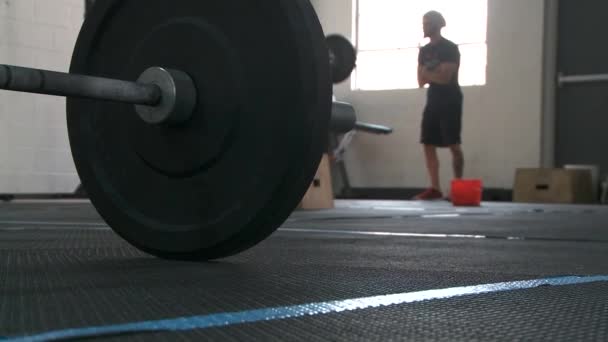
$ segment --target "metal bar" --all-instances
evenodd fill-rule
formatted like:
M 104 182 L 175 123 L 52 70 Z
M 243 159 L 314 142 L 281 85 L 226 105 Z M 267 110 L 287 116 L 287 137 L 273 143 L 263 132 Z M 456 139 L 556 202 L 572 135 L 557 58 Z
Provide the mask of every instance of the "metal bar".
M 133 82 L 100 77 L 95 77 L 58 72 L 0 64 L 0 89 L 23 92 L 70 97 L 103 100 L 144 105 L 155 105 L 160 101 L 161 91 L 158 86 L 151 84 L 141 84 Z
M 579 75 L 575 75 L 563 76 L 562 74 L 558 74 L 558 82 L 560 86 L 567 83 L 579 83 L 602 82 L 608 82 L 608 74 L 599 74 Z
M 393 131 L 393 129 L 389 127 L 373 124 L 360 122 L 356 122 L 355 125 L 355 130 L 369 133 L 378 134 L 391 134 Z
M 555 167 L 556 135 L 557 130 L 556 126 L 557 104 L 556 98 L 557 88 L 554 83 L 558 75 L 557 71 L 559 30 L 559 1 L 555 0 L 546 0 L 544 7 L 544 28 L 543 51 L 543 83 L 542 92 L 543 96 L 541 120 L 541 151 L 540 155 L 542 167 L 549 168 Z

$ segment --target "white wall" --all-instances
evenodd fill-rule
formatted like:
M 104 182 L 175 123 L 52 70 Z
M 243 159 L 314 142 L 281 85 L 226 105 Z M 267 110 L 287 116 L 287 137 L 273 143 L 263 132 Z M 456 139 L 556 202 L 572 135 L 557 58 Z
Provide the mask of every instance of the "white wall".
M 516 167 L 539 167 L 541 155 L 543 28 L 544 13 L 543 0 L 488 0 L 488 49 L 487 84 L 482 87 L 467 87 L 463 89 L 465 99 L 463 123 L 463 139 L 466 162 L 465 177 L 482 178 L 488 188 L 512 188 Z M 416 188 L 428 185 L 421 149 L 418 142 L 420 121 L 425 99 L 425 89 L 367 92 L 363 91 L 352 92 L 349 81 L 335 87 L 335 94 L 338 99 L 352 103 L 356 109 L 360 120 L 393 126 L 396 132 L 390 137 L 358 134 L 347 154 L 347 164 L 353 187 L 381 187 Z M 326 33 L 340 33 L 352 39 L 353 12 L 351 0 L 312 0 Z M 443 186 L 447 187 L 451 178 L 451 162 L 447 151 L 440 152 Z
M 62 193 L 73 192 L 79 182 L 71 156 L 65 119 L 65 99 L 58 97 L 0 91 L 0 193 Z M 62 71 L 68 71 L 71 54 L 84 14 L 84 0 L 0 0 L 0 63 Z

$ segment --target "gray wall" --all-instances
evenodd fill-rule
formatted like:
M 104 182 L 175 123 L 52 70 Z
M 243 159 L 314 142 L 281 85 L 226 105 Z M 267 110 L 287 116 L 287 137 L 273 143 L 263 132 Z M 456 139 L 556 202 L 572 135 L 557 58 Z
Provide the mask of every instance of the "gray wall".
M 65 118 L 65 102 L 64 98 L 0 91 L 0 193 L 64 193 L 74 191 L 79 182 L 70 153 Z M 84 2 L 80 0 L 1 0 L 0 5 L 0 63 L 12 64 L 67 72 L 73 47 L 84 14 Z
M 486 187 L 499 188 L 512 188 L 516 168 L 540 166 L 541 159 L 542 90 L 543 72 L 543 25 L 544 11 L 543 0 L 489 0 L 487 40 L 488 46 L 487 83 L 483 87 L 464 87 L 465 105 L 463 136 L 466 158 L 466 177 L 483 178 Z M 428 185 L 421 150 L 418 143 L 420 119 L 425 97 L 425 89 L 383 91 L 350 91 L 350 81 L 334 87 L 337 99 L 353 103 L 358 112 L 360 119 L 389 125 L 395 128 L 395 133 L 389 137 L 358 134 L 347 156 L 347 163 L 353 187 L 368 187 L 415 188 Z M 351 0 L 312 0 L 327 34 L 336 32 L 351 37 L 353 25 L 353 8 Z M 445 150 L 440 155 L 442 166 L 442 183 L 446 188 L 451 177 L 451 168 L 449 156 Z
M 511 188 L 516 167 L 539 166 L 541 156 L 543 0 L 488 0 L 488 70 L 486 86 L 465 88 L 464 138 L 467 163 L 466 177 L 481 177 L 488 187 Z M 66 130 L 64 100 L 56 97 L 13 93 L 0 91 L 0 193 L 25 193 L 70 192 L 79 184 L 70 153 Z M 391 125 L 397 130 L 390 137 L 359 134 L 347 155 L 347 159 L 352 185 L 358 187 L 419 187 L 427 184 L 421 151 L 418 143 L 420 116 L 425 97 L 424 89 L 369 92 L 351 92 L 348 82 L 335 87 L 336 98 L 354 103 L 362 120 Z M 2 0 L 0 4 L 0 62 L 64 71 L 68 69 L 71 52 L 82 19 L 84 0 Z M 350 37 L 353 24 L 352 0 L 312 0 L 322 21 L 326 33 L 338 32 Z M 449 156 L 444 150 L 441 154 L 443 183 L 445 187 L 450 178 Z

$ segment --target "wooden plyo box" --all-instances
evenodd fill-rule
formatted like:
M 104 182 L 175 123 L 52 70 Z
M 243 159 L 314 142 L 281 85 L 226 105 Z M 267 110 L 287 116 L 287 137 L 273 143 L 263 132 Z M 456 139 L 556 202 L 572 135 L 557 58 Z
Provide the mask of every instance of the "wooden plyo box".
M 307 192 L 301 201 L 298 209 L 308 210 L 329 209 L 334 208 L 334 197 L 331 177 L 329 157 L 327 154 L 324 154 L 314 179 Z
M 518 169 L 516 173 L 513 197 L 513 202 L 528 203 L 569 204 L 589 204 L 595 202 L 592 189 L 592 176 L 590 170 L 573 170 L 559 169 L 537 168 L 529 168 L 527 169 Z

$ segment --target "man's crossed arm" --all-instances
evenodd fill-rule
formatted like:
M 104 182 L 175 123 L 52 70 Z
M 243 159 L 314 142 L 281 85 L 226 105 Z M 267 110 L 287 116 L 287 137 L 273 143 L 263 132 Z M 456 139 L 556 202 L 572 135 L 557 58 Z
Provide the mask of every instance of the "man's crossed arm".
M 432 71 L 421 65 L 419 65 L 418 70 L 418 83 L 421 88 L 428 83 L 445 84 L 449 84 L 458 68 L 458 64 L 454 63 L 442 63 L 434 69 Z

